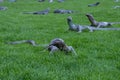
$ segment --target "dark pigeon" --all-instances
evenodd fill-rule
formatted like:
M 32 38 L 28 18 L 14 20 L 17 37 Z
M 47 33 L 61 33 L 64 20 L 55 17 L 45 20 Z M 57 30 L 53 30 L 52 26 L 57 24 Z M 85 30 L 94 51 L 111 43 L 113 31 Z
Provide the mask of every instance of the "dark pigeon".
M 96 4 L 88 4 L 88 7 L 92 7 L 97 6 L 101 3 L 99 2 L 94 3 Z

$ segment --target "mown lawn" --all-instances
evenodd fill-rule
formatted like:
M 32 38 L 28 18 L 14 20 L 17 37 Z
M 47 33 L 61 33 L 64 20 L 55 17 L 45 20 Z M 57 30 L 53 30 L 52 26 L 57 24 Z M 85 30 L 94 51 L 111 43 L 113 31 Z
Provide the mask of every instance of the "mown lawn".
M 73 18 L 74 23 L 84 25 L 88 25 L 90 24 L 86 16 L 85 15 L 86 13 L 90 13 L 94 15 L 95 19 L 99 21 L 118 22 L 120 21 L 120 8 L 118 9 L 113 9 L 113 6 L 118 5 L 120 5 L 120 2 L 116 3 L 112 0 L 98 0 L 100 1 L 100 5 L 96 7 L 89 7 L 86 5 L 97 2 L 95 1 L 97 0 L 67 0 L 63 3 L 59 3 L 56 1 L 52 3 L 44 2 L 39 3 L 37 0 L 19 0 L 15 3 L 11 3 L 6 0 L 4 3 L 0 3 L 0 6 L 7 6 L 8 10 L 4 11 L 0 11 L 0 80 L 120 80 L 120 31 L 96 31 L 92 33 L 91 33 L 87 31 L 82 33 L 78 33 L 73 31 L 68 31 L 68 26 L 66 20 L 67 16 L 72 16 Z M 20 40 L 34 40 L 39 44 L 48 44 L 53 38 L 57 38 L 58 37 L 64 39 L 67 44 L 73 46 L 77 52 L 78 56 L 71 55 L 66 55 L 62 52 L 59 52 L 55 54 L 50 56 L 48 51 L 43 51 L 43 47 L 34 47 L 28 44 L 10 45 L 6 44 L 6 42 Z M 49 7 L 51 12 L 47 15 L 38 15 L 26 14 L 22 14 L 22 12 L 29 11 L 37 11 L 45 9 Z M 56 9 L 64 9 L 75 10 L 76 12 L 77 13 L 69 14 L 54 14 L 52 11 Z M 112 27 L 120 27 L 120 24 L 116 24 Z

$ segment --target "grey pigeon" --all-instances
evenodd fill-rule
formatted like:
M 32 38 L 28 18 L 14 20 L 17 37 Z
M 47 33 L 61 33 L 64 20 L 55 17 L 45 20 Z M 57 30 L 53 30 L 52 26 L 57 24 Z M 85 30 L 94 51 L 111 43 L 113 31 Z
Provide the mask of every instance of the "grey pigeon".
M 47 8 L 47 9 L 41 11 L 31 12 L 22 12 L 25 14 L 40 14 L 44 15 L 49 13 L 50 9 L 51 8 Z
M 16 2 L 16 0 L 9 0 L 9 2 Z
M 0 10 L 5 10 L 9 8 L 6 7 L 0 6 Z
M 0 0 L 0 2 L 3 2 L 3 0 Z
M 64 0 L 58 0 L 58 2 L 64 2 Z
M 64 13 L 70 14 L 74 12 L 71 10 L 58 9 L 56 9 L 56 11 L 55 9 L 53 13 L 66 14 Z
M 54 0 L 49 0 L 49 3 L 52 3 L 53 1 Z

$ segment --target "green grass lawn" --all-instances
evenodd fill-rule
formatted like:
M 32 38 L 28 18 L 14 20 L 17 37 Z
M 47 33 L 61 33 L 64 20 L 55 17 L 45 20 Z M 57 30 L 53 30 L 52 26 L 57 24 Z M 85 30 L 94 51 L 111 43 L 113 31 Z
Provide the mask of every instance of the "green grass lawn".
M 7 6 L 8 10 L 4 11 L 0 11 L 0 80 L 120 80 L 120 31 L 96 31 L 92 33 L 88 32 L 79 33 L 72 31 L 68 31 L 68 26 L 66 20 L 67 16 L 72 16 L 74 23 L 84 25 L 89 25 L 90 23 L 85 15 L 87 13 L 91 13 L 95 18 L 95 19 L 99 21 L 118 22 L 120 21 L 120 9 L 113 9 L 113 6 L 118 5 L 120 5 L 120 2 L 116 3 L 112 0 L 97 0 L 99 1 L 100 1 L 100 5 L 96 7 L 89 7 L 86 5 L 97 2 L 96 1 L 96 0 L 67 0 L 63 3 L 59 3 L 55 0 L 56 1 L 52 3 L 44 2 L 39 3 L 37 0 L 18 0 L 18 2 L 12 3 L 11 3 L 6 0 L 4 3 L 0 3 L 0 6 Z M 78 56 L 71 55 L 66 55 L 62 52 L 59 52 L 55 54 L 50 56 L 48 51 L 43 52 L 43 48 L 41 47 L 34 47 L 28 44 L 9 45 L 4 43 L 9 41 L 24 40 L 34 40 L 39 44 L 47 44 L 54 38 L 59 38 L 57 37 L 64 39 L 67 44 L 73 46 L 77 52 Z M 29 11 L 39 11 L 45 9 L 49 7 L 51 12 L 47 15 L 38 15 L 26 14 L 22 14 L 22 12 Z M 56 9 L 66 9 L 73 10 L 77 11 L 77 13 L 69 14 L 55 14 L 52 12 Z M 112 26 L 115 27 L 120 27 L 119 23 Z

